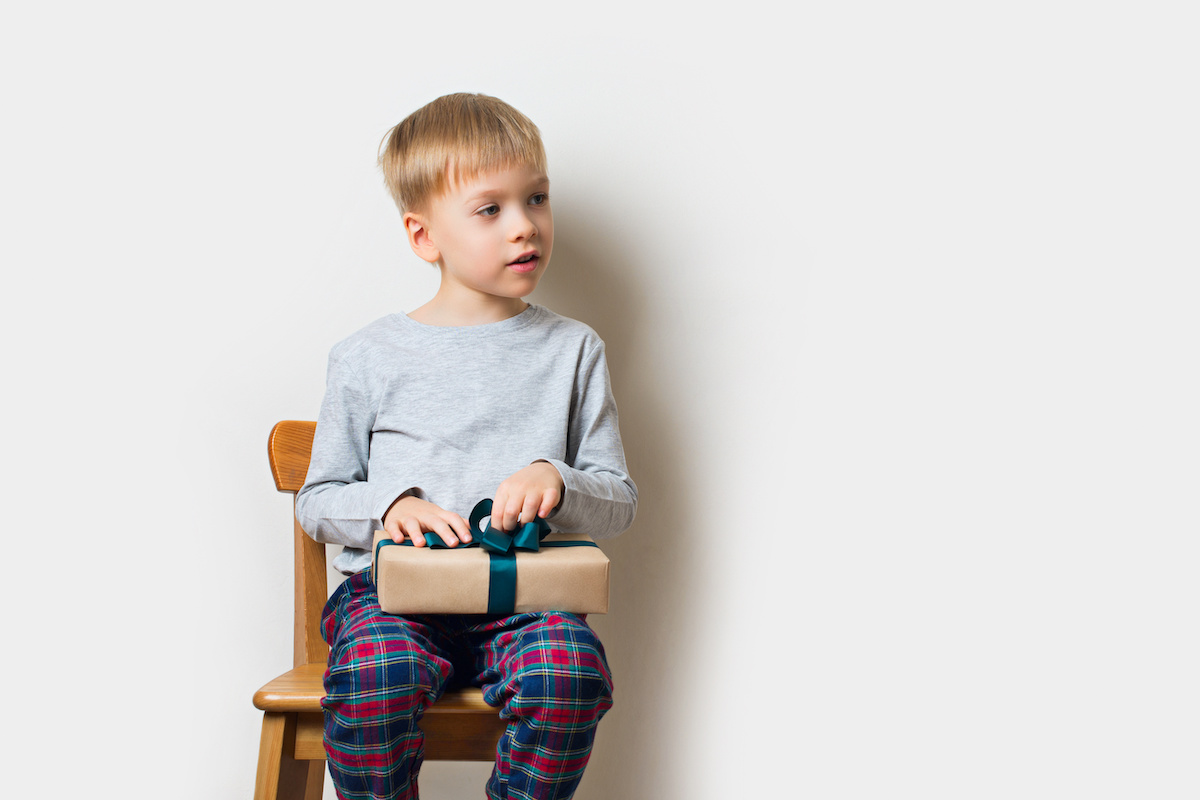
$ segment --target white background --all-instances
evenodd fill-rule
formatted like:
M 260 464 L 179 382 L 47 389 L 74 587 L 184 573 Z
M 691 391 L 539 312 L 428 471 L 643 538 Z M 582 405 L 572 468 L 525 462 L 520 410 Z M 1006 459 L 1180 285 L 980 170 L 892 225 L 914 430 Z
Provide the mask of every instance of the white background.
M 329 346 L 375 318 L 424 303 L 437 275 L 408 251 L 373 161 L 382 134 L 408 112 L 447 91 L 483 91 L 509 100 L 541 126 L 550 159 L 557 232 L 553 266 L 533 299 L 592 324 L 606 339 L 640 511 L 634 528 L 607 548 L 614 565 L 612 614 L 598 619 L 618 689 L 578 798 L 1196 798 L 1198 791 L 1197 547 L 1200 140 L 1196 19 L 1185 2 L 830 3 L 787 5 L 752 1 L 727 5 L 416 3 L 44 3 L 5 13 L 0 26 L 4 380 L 5 726 L 10 736 L 0 794 L 17 797 L 237 798 L 251 794 L 260 722 L 251 694 L 290 663 L 290 498 L 273 491 L 264 446 L 273 422 L 317 414 Z M 479 798 L 487 766 L 429 764 L 421 777 L 427 798 Z

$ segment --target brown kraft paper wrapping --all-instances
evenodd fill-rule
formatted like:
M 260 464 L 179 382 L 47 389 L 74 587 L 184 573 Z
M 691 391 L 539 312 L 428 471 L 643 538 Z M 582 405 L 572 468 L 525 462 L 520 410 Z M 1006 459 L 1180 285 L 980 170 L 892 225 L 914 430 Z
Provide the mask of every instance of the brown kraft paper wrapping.
M 488 552 L 481 547 L 436 549 L 408 546 L 377 546 L 380 541 L 389 538 L 384 531 L 375 531 L 373 574 L 382 611 L 395 614 L 458 613 L 488 613 L 490 558 Z M 516 551 L 517 571 L 515 613 L 556 610 L 580 614 L 607 613 L 609 600 L 609 559 L 598 547 L 584 545 L 569 547 L 544 547 L 537 552 Z M 542 542 L 591 541 L 587 536 L 569 533 L 551 533 Z

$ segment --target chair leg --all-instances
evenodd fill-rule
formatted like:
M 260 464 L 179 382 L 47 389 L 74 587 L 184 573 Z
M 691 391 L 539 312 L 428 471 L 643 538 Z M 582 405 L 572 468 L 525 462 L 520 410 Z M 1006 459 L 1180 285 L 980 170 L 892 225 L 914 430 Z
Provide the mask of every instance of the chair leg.
M 325 760 L 317 761 L 315 760 L 306 762 L 308 770 L 307 779 L 303 800 L 322 800 L 324 786 L 325 770 Z
M 254 800 L 321 800 L 324 782 L 324 761 L 297 761 L 292 754 L 294 747 L 296 718 L 295 714 L 265 712 L 264 716 L 254 796 Z

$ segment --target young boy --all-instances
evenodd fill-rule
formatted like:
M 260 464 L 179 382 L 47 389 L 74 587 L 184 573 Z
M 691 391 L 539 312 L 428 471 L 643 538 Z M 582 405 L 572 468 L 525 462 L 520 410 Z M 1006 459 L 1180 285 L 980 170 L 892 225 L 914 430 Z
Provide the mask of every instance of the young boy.
M 306 483 L 297 496 L 297 519 L 314 540 L 345 545 L 333 564 L 349 577 L 327 602 L 322 628 L 331 650 L 326 680 L 325 735 L 330 773 L 341 798 L 416 798 L 423 746 L 419 717 L 450 683 L 478 685 L 508 723 L 486 791 L 489 798 L 567 798 L 573 795 L 590 755 L 596 724 L 611 705 L 611 680 L 602 645 L 583 619 L 569 613 L 397 616 L 382 613 L 370 578 L 371 542 L 376 528 L 420 547 L 431 530 L 452 547 L 472 539 L 466 517 L 479 499 L 493 497 L 492 525 L 507 531 L 541 516 L 556 530 L 586 533 L 597 539 L 618 535 L 632 523 L 637 491 L 627 472 L 602 342 L 589 327 L 522 300 L 534 290 L 550 260 L 554 230 L 544 152 L 538 130 L 524 115 L 494 97 L 458 94 L 440 98 L 412 114 L 389 132 L 380 163 L 414 253 L 440 269 L 440 286 L 434 298 L 413 312 L 382 318 L 333 347 Z

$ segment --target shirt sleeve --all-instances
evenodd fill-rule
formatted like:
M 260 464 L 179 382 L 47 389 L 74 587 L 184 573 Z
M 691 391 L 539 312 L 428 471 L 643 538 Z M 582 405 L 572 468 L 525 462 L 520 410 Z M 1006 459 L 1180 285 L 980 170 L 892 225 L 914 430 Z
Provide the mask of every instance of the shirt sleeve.
M 563 479 L 565 490 L 561 504 L 549 520 L 554 529 L 587 534 L 596 539 L 616 537 L 631 525 L 635 516 L 638 496 L 636 486 L 628 474 L 603 343 L 599 343 L 582 357 L 577 373 L 568 430 L 566 459 L 544 459 L 558 470 Z
M 296 516 L 304 531 L 318 542 L 338 544 L 362 550 L 370 550 L 374 531 L 383 527 L 382 518 L 394 501 L 406 493 L 421 496 L 420 489 L 390 481 L 370 481 L 368 469 L 371 436 L 376 414 L 374 403 L 353 368 L 335 351 L 329 358 L 326 391 L 317 423 L 310 464 L 305 483 L 296 496 Z

